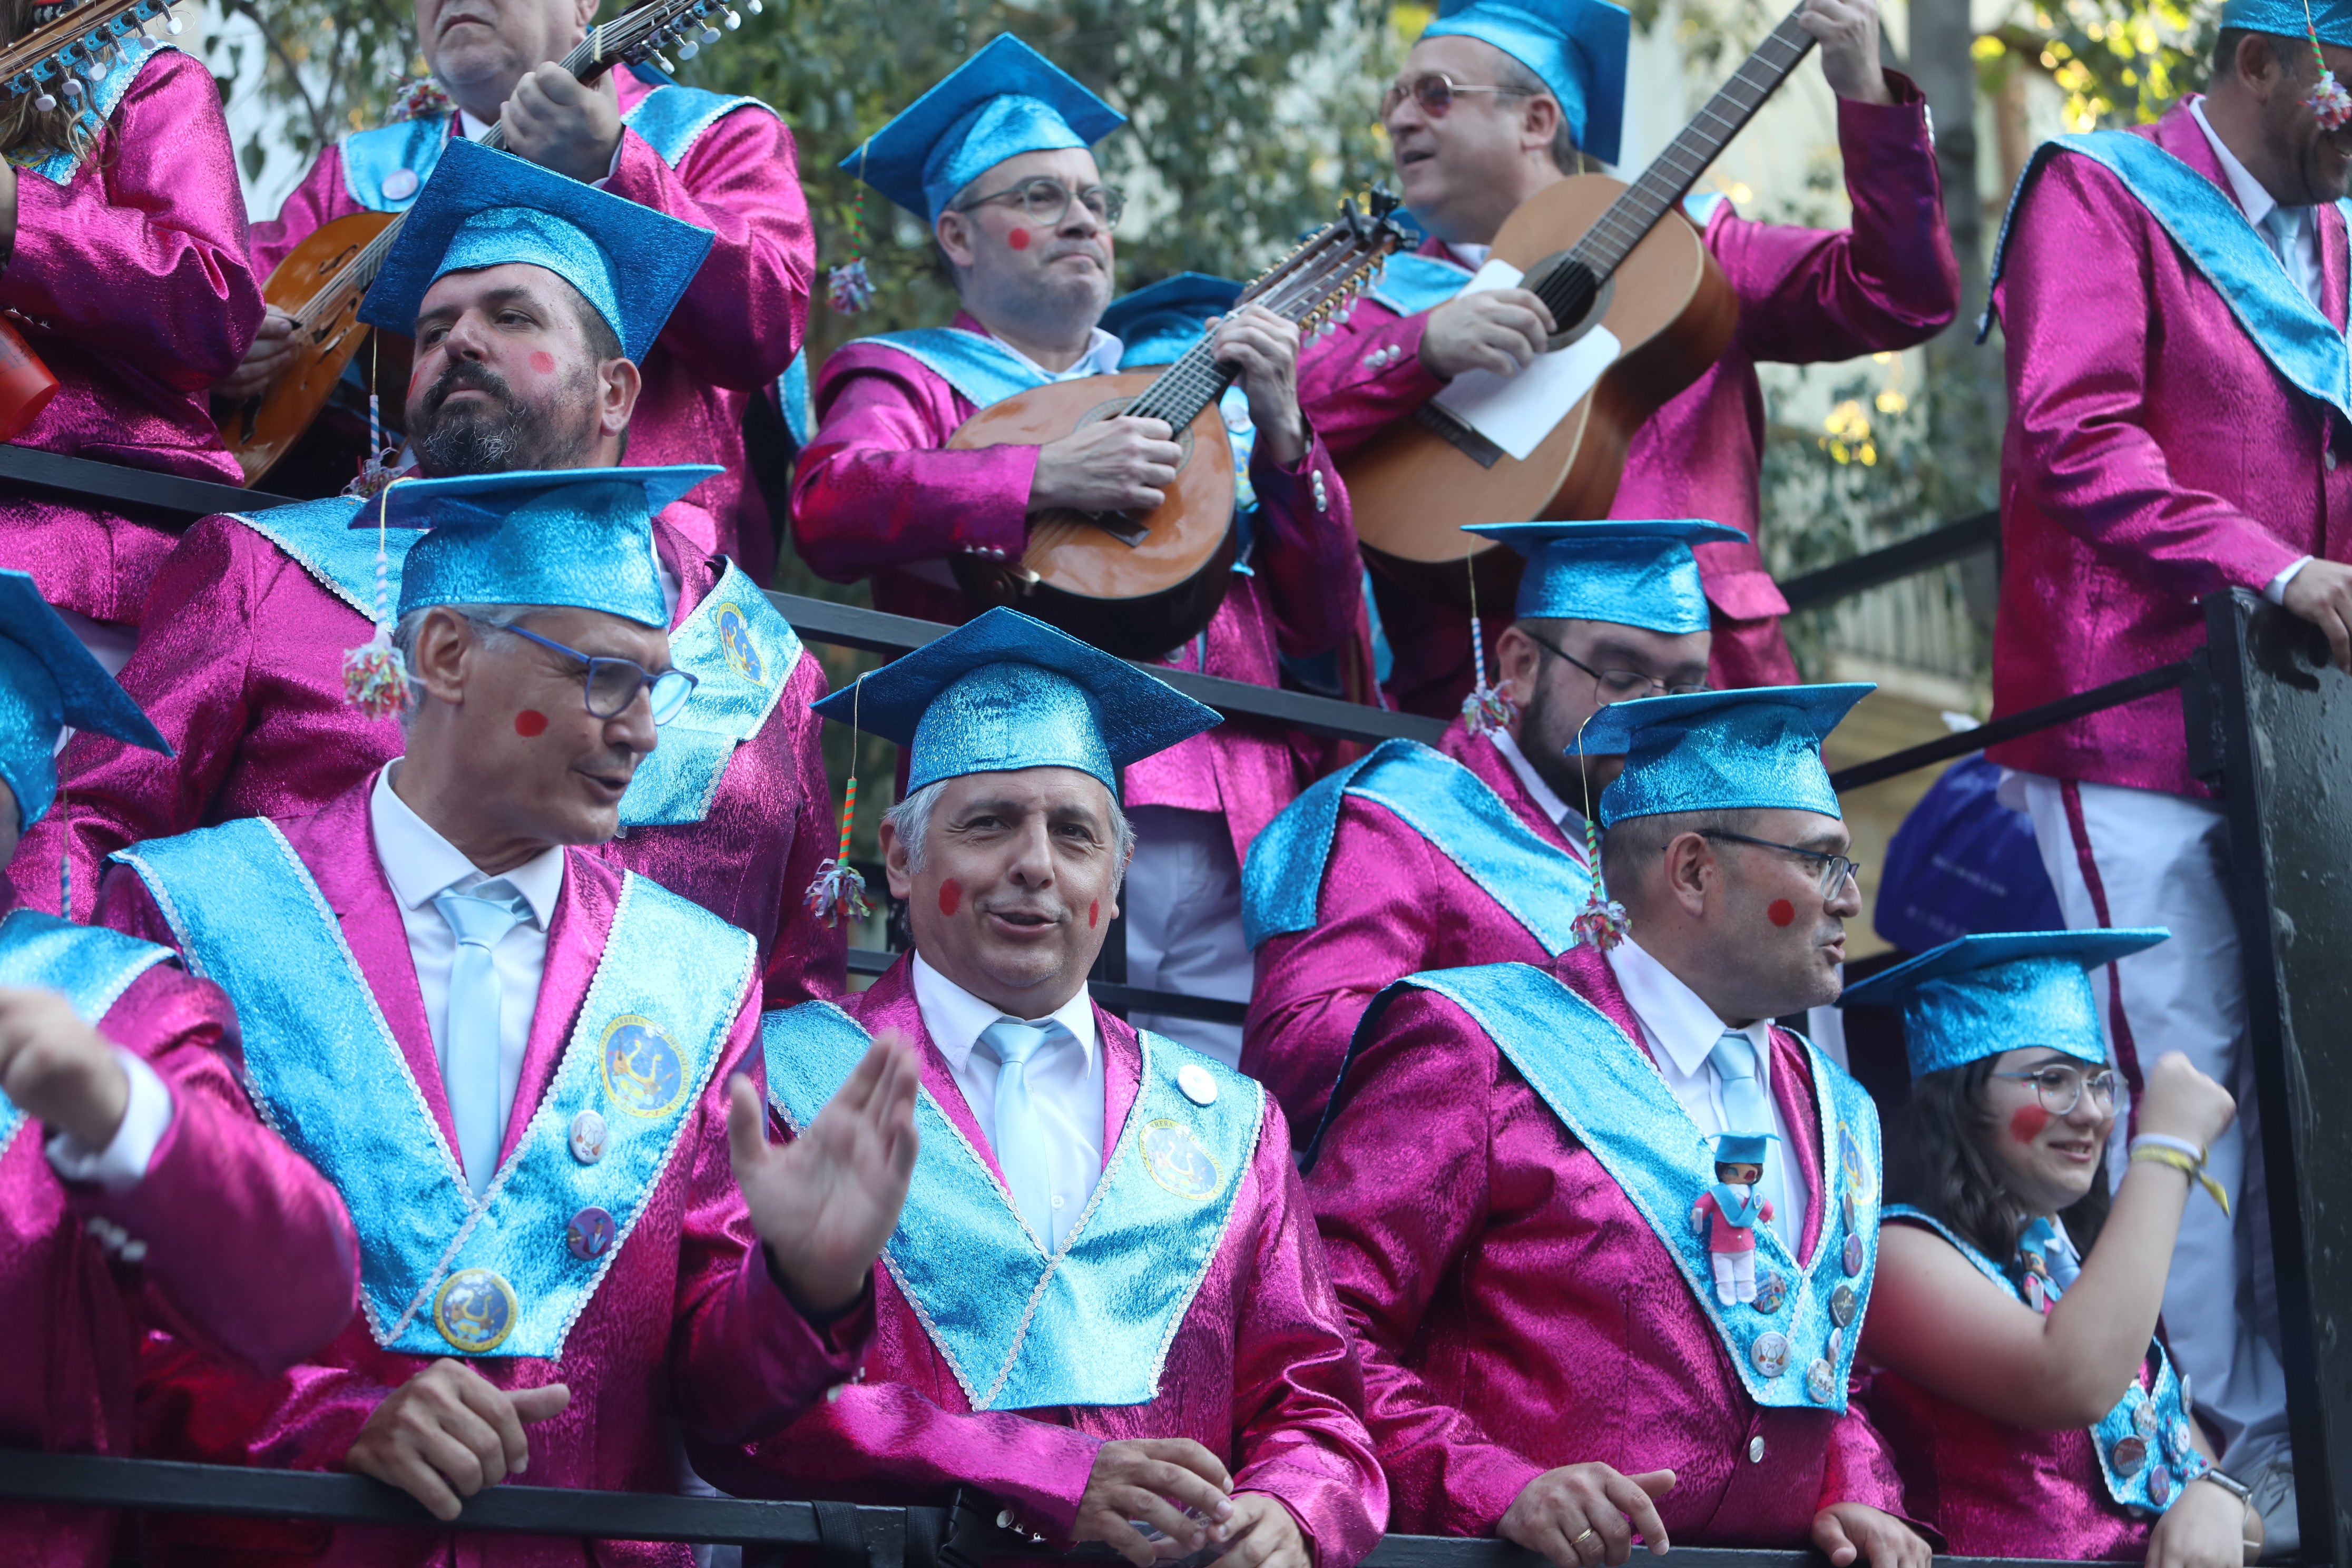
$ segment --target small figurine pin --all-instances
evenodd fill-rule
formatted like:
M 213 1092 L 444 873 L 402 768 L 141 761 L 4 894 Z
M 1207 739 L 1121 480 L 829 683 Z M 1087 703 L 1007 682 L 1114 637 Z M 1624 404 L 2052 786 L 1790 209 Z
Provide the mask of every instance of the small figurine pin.
M 1755 1225 L 1773 1220 L 1773 1205 L 1756 1192 L 1764 1172 L 1770 1133 L 1724 1133 L 1716 1138 L 1716 1184 L 1697 1195 L 1691 1212 L 1692 1229 L 1707 1233 L 1717 1300 L 1725 1307 L 1755 1300 L 1758 1293 L 1755 1276 Z

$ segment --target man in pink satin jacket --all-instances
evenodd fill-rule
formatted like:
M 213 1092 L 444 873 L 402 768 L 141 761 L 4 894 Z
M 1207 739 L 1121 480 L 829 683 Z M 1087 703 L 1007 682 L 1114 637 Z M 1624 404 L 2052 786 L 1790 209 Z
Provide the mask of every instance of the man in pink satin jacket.
M 1693 196 L 1686 209 L 1739 298 L 1739 329 L 1720 361 L 1634 433 L 1611 515 L 1622 518 L 1707 517 L 1748 535 L 1698 551 L 1716 618 L 1712 676 L 1717 688 L 1794 682 L 1798 677 L 1777 621 L 1787 609 L 1756 548 L 1764 406 L 1754 363 L 1836 361 L 1922 343 L 1952 320 L 1959 289 L 1924 99 L 1906 78 L 1880 68 L 1875 0 L 1809 0 L 1802 24 L 1821 43 L 1822 70 L 1837 95 L 1839 138 L 1854 227 L 1829 232 L 1741 219 L 1720 196 Z M 1303 355 L 1299 383 L 1307 414 L 1342 456 L 1420 407 L 1454 376 L 1475 367 L 1510 374 L 1543 346 L 1550 318 L 1532 293 L 1513 288 L 1460 295 L 1513 208 L 1593 159 L 1617 160 L 1628 42 L 1626 14 L 1602 0 L 1477 0 L 1442 5 L 1389 93 L 1385 115 L 1404 202 L 1431 236 L 1417 256 L 1399 259 L 1343 327 Z M 1474 681 L 1467 618 L 1460 609 L 1402 591 L 1374 572 L 1383 626 L 1396 659 L 1389 689 L 1402 709 L 1450 719 Z
M 1395 1490 L 1396 1527 L 1412 1532 L 1504 1536 L 1568 1568 L 1625 1563 L 1634 1531 L 1654 1553 L 1675 1544 L 1822 1550 L 1841 1568 L 1865 1555 L 1874 1568 L 1927 1568 L 1930 1547 L 1900 1517 L 1900 1479 L 1852 1392 L 1852 1361 L 1875 1258 L 1880 1161 L 1877 1117 L 1867 1093 L 1832 1060 L 1772 1019 L 1835 999 L 1845 920 L 1859 910 L 1845 830 L 1818 752 L 1822 738 L 1868 688 L 1847 685 L 1694 693 L 1612 704 L 1587 727 L 1581 750 L 1626 759 L 1599 803 L 1604 870 L 1620 906 L 1597 890 L 1588 926 L 1607 949 L 1580 943 L 1545 968 L 1509 963 L 1420 973 L 1385 993 L 1358 1037 L 1307 1177 L 1333 1277 L 1365 1355 L 1367 1419 Z M 1717 1184 L 1716 1143 L 1729 1134 L 1769 1141 L 1771 1152 L 1755 1190 L 1775 1216 L 1756 1229 L 1755 1300 L 1720 1302 L 1706 1229 L 1689 1223 L 1695 1200 Z
M 2352 668 L 2352 356 L 2347 345 L 2352 125 L 2327 130 L 2315 103 L 2321 72 L 2300 0 L 2234 0 L 2223 8 L 2209 94 L 2178 103 L 2153 125 L 2062 138 L 2039 151 L 2019 186 L 1995 262 L 1993 305 L 2005 334 L 2011 407 L 2002 465 L 2004 574 L 1992 671 L 1995 714 L 2016 713 L 2185 657 L 2206 641 L 2199 598 L 2233 586 L 2257 592 L 2326 631 L 2336 661 Z M 2202 1415 L 2221 1435 L 2223 1468 L 2253 1483 L 2273 1551 L 2293 1552 L 2297 1534 L 2277 1320 L 2246 1041 L 2247 1015 L 2221 807 L 2189 769 L 2179 692 L 2170 690 L 1989 749 L 2007 770 L 2003 797 L 2027 811 L 2069 927 L 2165 925 L 2176 940 L 2106 968 L 2097 979 L 2118 1068 L 2137 1087 L 2143 1065 L 2174 1048 L 2239 1096 L 2242 1114 L 2208 1155 L 2235 1217 L 2201 1204 L 2185 1215 L 2165 1305 L 2167 1333 Z M 2352 3 L 2313 0 L 2317 52 L 2338 78 L 2352 77 Z M 2110 1174 L 2121 1172 L 2127 1117 L 2108 1156 Z
M 854 1377 L 779 1436 L 747 1451 L 695 1451 L 702 1473 L 733 1491 L 901 1504 L 944 1502 L 961 1486 L 989 1494 L 979 1517 L 1053 1542 L 1103 1541 L 1143 1568 L 1158 1560 L 1138 1521 L 1186 1553 L 1213 1545 L 1230 1568 L 1349 1568 L 1376 1543 L 1387 1515 L 1387 1486 L 1360 1421 L 1361 1374 L 1316 1242 L 1280 1112 L 1256 1083 L 1161 1036 L 1131 1028 L 1090 1001 L 1086 977 L 1118 912 L 1130 835 L 1115 794 L 1118 769 L 1213 724 L 1216 715 L 1127 664 L 1001 606 L 864 680 L 857 721 L 908 748 L 910 792 L 882 829 L 892 892 L 909 907 L 915 950 L 860 996 L 770 1014 L 762 1025 L 772 1105 L 786 1133 L 802 1127 L 876 1037 L 913 1039 L 922 1058 L 921 1151 L 908 1205 L 877 1278 L 876 1339 Z M 847 722 L 852 699 L 841 693 L 824 710 Z
M 0 172 L 7 262 L 0 280 L 0 314 L 60 384 L 53 398 L 14 444 L 224 484 L 243 481 L 207 411 L 204 389 L 235 368 L 262 318 L 260 289 L 247 256 L 244 196 L 217 89 L 203 60 L 136 35 L 123 40 L 121 62 L 49 114 L 33 115 Z M 175 539 L 168 529 L 73 502 L 13 492 L 0 499 L 0 567 L 31 573 L 43 595 L 112 671 L 127 658 L 150 581 Z M 59 150 L 68 136 L 84 138 L 82 152 Z
M 1098 510 L 1157 508 L 1181 457 L 1164 423 L 1134 417 L 1103 420 L 1046 445 L 946 450 L 950 437 L 980 408 L 1034 387 L 1117 369 L 1122 345 L 1096 324 L 1109 300 L 1118 194 L 1103 188 L 1090 147 L 1124 119 L 1013 37 L 1003 34 L 875 135 L 849 161 L 856 173 L 930 226 L 955 274 L 963 308 L 951 326 L 857 340 L 829 355 L 813 384 L 815 433 L 796 465 L 793 528 L 802 556 L 817 573 L 843 583 L 870 576 L 878 608 L 956 624 L 978 607 L 956 584 L 951 561 L 1018 559 L 1034 514 L 1055 507 Z M 1360 621 L 1360 576 L 1344 488 L 1297 405 L 1297 328 L 1261 307 L 1233 311 L 1218 329 L 1219 354 L 1240 368 L 1241 407 L 1228 400 L 1227 425 L 1255 437 L 1244 476 L 1256 503 L 1241 513 L 1246 545 L 1213 621 L 1184 647 L 1141 650 L 1175 667 L 1267 687 L 1278 684 L 1280 657 L 1312 658 L 1341 647 Z M 1200 995 L 1247 1000 L 1250 962 L 1241 935 L 1239 871 L 1250 842 L 1305 783 L 1304 762 L 1285 731 L 1234 720 L 1144 763 L 1124 784 L 1139 837 L 1127 941 L 1129 983 Z M 1144 1019 L 1231 1064 L 1240 1052 L 1239 1026 Z
M 172 743 L 164 755 L 97 735 L 77 736 L 60 760 L 69 801 L 28 838 L 13 872 L 19 898 L 38 908 L 55 907 L 60 858 L 70 854 L 75 884 L 89 890 L 104 857 L 132 843 L 240 816 L 303 815 L 320 808 L 401 751 L 401 728 L 391 717 L 370 718 L 346 698 L 343 653 L 366 642 L 376 615 L 376 536 L 348 528 L 362 501 L 346 497 L 202 521 L 187 532 L 159 572 L 138 648 L 121 676 Z M 655 523 L 666 593 L 673 596 L 673 655 L 704 681 L 622 804 L 625 833 L 594 851 L 701 904 L 758 939 L 772 1005 L 837 994 L 844 984 L 845 935 L 811 916 L 802 896 L 834 843 L 814 701 L 825 689 L 824 670 L 741 569 L 695 542 L 692 502 L 679 501 Z M 527 266 L 509 312 L 530 327 L 477 332 L 458 315 L 424 321 L 436 370 L 414 383 L 406 416 L 425 476 L 613 465 L 639 426 L 641 378 L 635 362 L 695 272 L 691 229 L 656 217 L 645 225 L 663 245 L 610 271 L 622 283 L 623 320 L 608 322 L 555 272 Z M 530 184 L 528 198 L 626 218 L 646 210 L 470 146 L 444 163 L 423 218 L 458 196 L 467 171 Z M 385 593 L 397 597 L 405 535 L 387 539 Z M 456 275 L 488 289 L 479 269 Z
M 164 1326 L 263 1373 L 273 1373 L 321 1349 L 348 1323 L 356 1304 L 356 1241 L 341 1201 L 327 1182 L 259 1123 L 237 1081 L 238 1033 L 231 1005 L 217 986 L 182 973 L 164 948 L 21 908 L 0 888 L 0 1311 L 13 1350 L 0 1381 L 0 1448 L 126 1455 L 132 1449 L 134 1365 L 149 1326 Z M 22 573 L 0 574 L 0 858 L 14 851 L 20 825 L 37 822 L 54 801 L 53 750 L 61 724 L 104 731 L 148 746 L 163 743 Z M 103 1568 L 112 1556 L 117 1519 L 93 1510 L 0 1503 L 0 1559 L 26 1568 Z
M 1415 972 L 1507 961 L 1544 965 L 1575 941 L 1570 924 L 1589 893 L 1587 812 L 1617 770 L 1617 758 L 1572 759 L 1564 754 L 1596 711 L 1610 702 L 1706 687 L 1711 617 L 1694 547 L 1738 534 L 1702 521 L 1507 524 L 1476 530 L 1525 554 L 1513 621 L 1498 640 L 1500 704 L 1450 724 L 1437 750 L 1397 741 L 1310 787 L 1255 844 L 1244 872 L 1245 913 L 1258 967 L 1241 1067 L 1275 1091 L 1301 1145 L 1317 1131 L 1357 1024 L 1380 991 Z
M 814 264 L 814 240 L 790 129 L 763 103 L 683 86 L 649 66 L 623 66 L 584 88 L 559 62 L 584 37 L 599 0 L 504 0 L 488 7 L 454 0 L 415 0 L 418 47 L 432 74 L 413 117 L 351 135 L 323 153 L 273 219 L 252 228 L 253 269 L 265 278 L 322 225 L 354 214 L 406 212 L 448 144 L 503 124 L 508 151 L 712 233 L 709 258 L 642 363 L 642 406 L 625 458 L 632 466 L 710 461 L 726 469 L 703 490 L 700 510 L 680 516 L 694 550 L 735 560 L 762 586 L 772 579 L 779 528 L 746 465 L 743 421 L 752 395 L 779 376 L 801 347 Z M 224 405 L 257 394 L 289 363 L 291 319 L 273 310 L 235 377 L 217 391 Z
M 453 1521 L 464 1497 L 527 1468 L 533 1484 L 664 1492 L 677 1487 L 671 1426 L 718 1441 L 750 1441 L 781 1428 L 848 1371 L 871 1324 L 869 1266 L 895 1220 L 913 1161 L 916 1064 L 905 1050 L 877 1047 L 805 1139 L 780 1147 L 763 1137 L 756 1047 L 760 997 L 752 939 L 703 910 L 575 848 L 612 835 L 628 782 L 693 684 L 667 658 L 667 606 L 653 561 L 651 511 L 708 469 L 607 468 L 419 480 L 389 492 L 388 524 L 429 531 L 408 553 L 397 638 L 415 695 L 404 756 L 309 816 L 240 820 L 122 851 L 100 892 L 107 923 L 179 948 L 237 1003 L 253 1095 L 345 1197 L 359 1234 L 365 1318 L 310 1363 L 259 1379 L 177 1341 L 151 1342 L 142 1367 L 141 1442 L 159 1456 L 373 1474 Z M 541 1538 L 467 1539 L 413 1530 L 301 1531 L 263 1522 L 174 1521 L 150 1531 L 163 1562 L 272 1551 L 341 1563 L 687 1563 L 688 1549 Z

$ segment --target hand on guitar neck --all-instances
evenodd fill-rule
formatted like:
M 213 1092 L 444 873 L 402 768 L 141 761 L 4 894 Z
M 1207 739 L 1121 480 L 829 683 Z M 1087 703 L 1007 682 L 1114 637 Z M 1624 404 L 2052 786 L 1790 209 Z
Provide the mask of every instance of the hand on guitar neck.
M 1819 42 L 1823 75 L 1838 97 L 1885 106 L 1895 101 L 1885 80 L 1880 53 L 1880 22 L 1875 0 L 1809 0 L 1800 16 L 1800 24 Z

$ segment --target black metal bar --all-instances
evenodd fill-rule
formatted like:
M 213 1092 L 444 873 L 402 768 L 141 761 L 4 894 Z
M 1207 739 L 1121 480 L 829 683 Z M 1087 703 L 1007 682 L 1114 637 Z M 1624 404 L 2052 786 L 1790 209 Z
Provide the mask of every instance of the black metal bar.
M 1275 688 L 1268 688 L 1138 662 L 1139 668 L 1226 716 L 1255 718 L 1313 734 L 1370 742 L 1403 737 L 1436 745 L 1446 726 L 1440 721 Z M 804 639 L 895 655 L 920 647 L 952 629 L 945 625 L 886 614 L 853 605 L 770 592 L 769 598 Z
M 159 520 L 183 524 L 218 511 L 245 511 L 288 503 L 288 497 L 12 445 L 0 445 L 0 483 L 157 515 Z
M 2246 1121 L 2249 1178 L 2260 1173 L 2265 1194 L 2304 1563 L 2352 1563 L 2352 1522 L 2335 1500 L 2352 1497 L 2352 1321 L 2345 1310 L 2352 1282 L 2352 1213 L 2342 1201 L 2345 1171 L 2352 1168 L 2352 1101 L 2342 1068 L 2343 1021 L 2352 1011 L 2352 973 L 2343 959 L 2352 937 L 2352 881 L 2342 851 L 2352 828 L 2352 803 L 2342 787 L 2344 749 L 2352 742 L 2352 681 L 2334 669 L 2318 630 L 2241 588 L 2205 598 L 2210 686 L 2190 710 L 2192 757 L 2204 739 L 2193 728 L 2201 721 L 2219 741 L 2234 921 L 2239 931 L 2255 1103 Z
M 2064 699 L 1999 719 L 1979 726 L 1843 769 L 1831 775 L 1832 787 L 1842 794 L 2067 721 L 2179 687 L 2190 673 L 2190 661 L 2183 660 L 2137 674 Z
M 1793 612 L 1825 604 L 1997 547 L 2000 536 L 1998 511 L 1987 511 L 1946 523 L 1884 548 L 1835 563 L 1780 584 L 1780 592 Z
M 1246 1002 L 1191 996 L 1098 980 L 1089 982 L 1089 994 L 1104 1007 L 1123 1014 L 1132 1010 L 1210 1022 L 1241 1024 L 1246 1020 Z M 877 950 L 853 948 L 848 951 L 848 971 L 854 974 L 878 975 L 887 971 L 901 955 Z

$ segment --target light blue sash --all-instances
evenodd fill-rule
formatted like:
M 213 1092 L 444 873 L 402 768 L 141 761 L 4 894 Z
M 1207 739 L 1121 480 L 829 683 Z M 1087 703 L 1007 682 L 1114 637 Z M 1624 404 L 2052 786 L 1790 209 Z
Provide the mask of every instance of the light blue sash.
M 1401 315 L 1411 315 L 1439 305 L 1457 295 L 1475 274 L 1469 269 L 1434 256 L 1408 251 L 1387 258 L 1376 283 L 1366 294 Z
M 796 452 L 806 448 L 814 434 L 814 424 L 805 348 L 796 353 L 777 383 L 777 393 L 782 413 Z
M 2126 1508 L 2163 1512 L 2187 1485 L 2211 1467 L 2195 1449 L 2180 1380 L 2160 1339 L 2150 1342 L 2158 1365 L 2153 1394 L 2135 1379 L 2116 1405 L 2090 1431 L 2111 1500 Z M 1979 1272 L 2022 1303 L 2025 1298 L 2007 1271 L 1937 1217 L 1909 1205 L 1895 1205 L 1885 1207 L 1882 1218 L 1908 1220 L 1933 1229 L 1958 1250 Z M 2159 1472 L 2163 1477 L 2164 1500 L 2155 1500 L 2151 1488 Z M 2137 1442 L 2138 1448 L 2117 1450 L 2128 1440 Z
M 874 335 L 856 342 L 886 346 L 908 356 L 948 383 L 976 407 L 984 409 L 1014 395 L 1055 381 L 992 336 L 951 328 L 923 328 Z
M 2062 136 L 2037 148 L 2012 195 L 1993 258 L 1992 283 L 2000 282 L 2013 222 L 2025 194 L 2051 158 L 2063 150 L 2087 157 L 2113 173 L 2227 303 L 2238 323 L 2287 384 L 2352 420 L 2352 343 L 2309 300 L 2229 196 L 2195 169 L 2146 138 L 2118 130 Z M 2352 225 L 2352 200 L 2336 204 Z M 1990 329 L 1990 309 L 1978 331 L 1979 342 Z M 2347 299 L 2347 320 L 2352 320 L 2352 299 Z
M 1048 1256 L 986 1163 L 926 1089 L 917 1106 L 919 1151 L 908 1196 L 883 1257 L 897 1287 L 912 1305 L 975 1411 L 1144 1405 L 1157 1398 L 1167 1352 L 1222 1244 L 1259 1138 L 1264 1092 L 1256 1083 L 1171 1040 L 1141 1031 L 1141 1087 L 1088 1203 L 1060 1252 Z M 763 1016 L 762 1036 L 772 1104 L 795 1131 L 805 1129 L 862 1058 L 871 1040 L 866 1029 L 835 1005 L 814 1001 Z M 1209 1107 L 1198 1106 L 1176 1088 L 1177 1071 L 1193 1065 L 1207 1070 L 1218 1091 Z
M 1546 972 L 1521 963 L 1421 973 L 1398 983 L 1444 994 L 1472 1016 L 1579 1142 L 1595 1155 L 1674 1259 L 1753 1399 L 1760 1405 L 1845 1410 L 1847 1384 L 1877 1252 L 1879 1125 L 1868 1092 L 1807 1042 L 1824 1150 L 1821 1168 L 1807 1173 L 1824 1216 L 1812 1266 L 1801 1268 L 1771 1226 L 1756 1228 L 1756 1301 L 1724 1308 L 1717 1299 L 1706 1230 L 1692 1226 L 1692 1204 L 1716 1183 L 1712 1149 L 1640 1046 L 1570 987 Z
M 64 994 L 79 1019 L 95 1026 L 129 986 L 151 967 L 172 957 L 169 950 L 104 928 L 82 926 L 37 910 L 17 907 L 0 921 L 0 987 L 47 989 Z M 0 1092 L 0 1152 L 5 1152 L 25 1121 L 23 1111 Z
M 624 124 L 637 133 L 673 169 L 678 167 L 701 134 L 714 122 L 739 109 L 749 107 L 773 113 L 770 107 L 754 98 L 724 96 L 679 84 L 650 64 L 630 67 L 638 79 L 656 89 L 622 117 Z
M 450 115 L 428 115 L 352 133 L 340 145 L 346 192 L 362 209 L 378 212 L 405 212 L 431 176 L 450 137 Z M 405 169 L 414 174 L 416 184 L 397 199 L 385 195 L 385 183 L 395 172 Z
M 1718 209 L 1728 202 L 1729 198 L 1719 192 L 1694 193 L 1686 194 L 1683 200 L 1683 207 L 1688 219 L 1704 233 Z
M 299 565 L 321 585 L 373 623 L 376 614 L 375 564 L 379 536 L 374 530 L 353 530 L 350 525 L 364 501 L 355 497 L 332 497 L 227 516 L 259 533 Z M 396 608 L 406 552 L 422 534 L 415 529 L 393 528 L 383 531 L 388 565 L 386 606 Z
M 176 46 L 159 43 L 125 26 L 115 35 L 119 58 L 104 78 L 94 83 L 83 76 L 84 105 L 76 121 L 77 127 L 94 139 L 103 132 L 113 112 L 151 60 L 165 51 L 177 52 Z M 37 174 L 56 185 L 67 184 L 82 162 L 71 150 L 27 146 L 9 154 L 8 161 L 21 170 Z
M 772 714 L 803 652 L 793 628 L 742 570 L 730 560 L 722 577 L 669 636 L 673 663 L 698 675 L 698 683 L 686 708 L 660 729 L 657 749 L 642 759 L 620 805 L 620 819 L 625 827 L 699 823 L 708 812 L 737 747 L 758 733 Z
M 1264 829 L 1251 846 L 1244 871 L 1244 937 L 1253 949 L 1268 937 L 1309 930 L 1318 923 L 1320 897 L 1344 797 L 1354 796 L 1384 807 L 1440 851 L 1555 956 L 1574 944 L 1571 922 L 1589 895 L 1587 868 L 1536 833 L 1476 774 L 1447 755 L 1417 742 L 1394 738 L 1308 788 Z
M 362 1244 L 363 1306 L 377 1343 L 405 1353 L 557 1357 L 685 1137 L 755 970 L 752 938 L 631 873 L 575 1026 L 547 1089 L 515 1149 L 477 1202 L 316 880 L 268 819 L 244 819 L 126 849 L 112 858 L 136 869 L 172 927 L 191 970 L 223 985 L 238 1007 L 248 1084 L 260 1112 L 345 1197 Z M 603 1157 L 584 1164 L 571 1152 L 571 1123 L 582 1111 L 596 1111 L 607 1131 Z M 602 1253 L 583 1259 L 566 1242 L 592 1209 L 604 1210 Z

